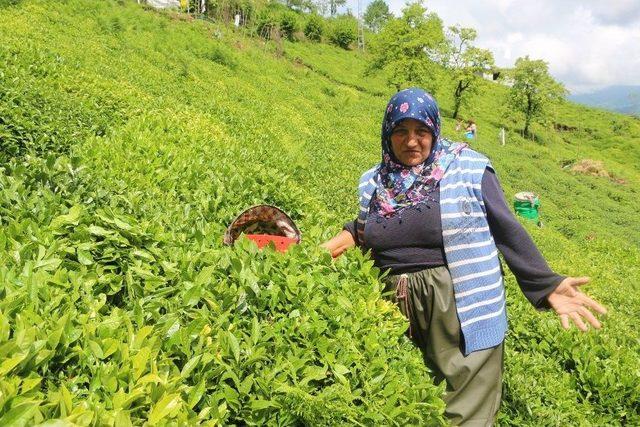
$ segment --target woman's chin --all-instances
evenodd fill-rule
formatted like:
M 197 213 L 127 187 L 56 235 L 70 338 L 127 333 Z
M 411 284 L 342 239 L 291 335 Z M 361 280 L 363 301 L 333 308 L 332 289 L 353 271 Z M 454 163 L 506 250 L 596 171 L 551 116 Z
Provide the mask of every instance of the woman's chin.
M 412 167 L 421 164 L 423 160 L 421 158 L 417 157 L 411 157 L 403 160 L 405 161 L 401 162 L 406 166 Z

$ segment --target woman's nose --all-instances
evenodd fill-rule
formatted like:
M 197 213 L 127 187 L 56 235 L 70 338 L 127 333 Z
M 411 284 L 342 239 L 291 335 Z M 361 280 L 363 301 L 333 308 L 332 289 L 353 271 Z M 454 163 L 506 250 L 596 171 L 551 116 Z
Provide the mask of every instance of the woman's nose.
M 409 146 L 417 145 L 418 143 L 418 136 L 416 132 L 411 131 L 408 135 L 406 144 Z

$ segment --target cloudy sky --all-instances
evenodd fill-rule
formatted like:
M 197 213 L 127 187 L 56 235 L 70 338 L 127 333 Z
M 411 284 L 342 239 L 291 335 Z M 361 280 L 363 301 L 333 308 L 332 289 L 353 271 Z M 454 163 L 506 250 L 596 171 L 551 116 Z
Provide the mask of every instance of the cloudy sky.
M 498 66 L 512 66 L 517 58 L 527 54 L 534 59 L 543 59 L 548 62 L 552 75 L 563 83 L 573 93 L 588 92 L 609 85 L 640 85 L 640 0 L 539 0 L 535 1 L 517 0 L 426 0 L 425 4 L 430 11 L 435 11 L 443 20 L 446 27 L 455 24 L 472 27 L 478 30 L 477 46 L 492 50 Z M 405 0 L 387 0 L 392 12 L 398 16 L 405 4 Z M 348 6 L 355 12 L 357 8 L 357 0 L 349 0 Z M 371 0 L 363 0 L 364 9 Z

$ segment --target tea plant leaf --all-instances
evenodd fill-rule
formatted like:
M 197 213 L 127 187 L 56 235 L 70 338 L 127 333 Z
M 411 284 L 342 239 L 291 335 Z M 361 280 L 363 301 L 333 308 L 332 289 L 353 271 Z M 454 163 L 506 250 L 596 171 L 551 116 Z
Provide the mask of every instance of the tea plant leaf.
M 0 425 L 7 426 L 24 426 L 29 425 L 29 423 L 33 418 L 38 409 L 40 402 L 33 401 L 29 402 L 23 402 L 7 411 L 0 419 Z
M 177 412 L 182 404 L 182 400 L 178 394 L 170 394 L 161 398 L 153 407 L 149 415 L 149 420 L 148 418 L 149 425 L 157 425 L 160 421 L 166 417 L 170 417 Z
M 10 358 L 6 359 L 0 363 L 0 375 L 6 375 L 12 370 L 21 362 L 27 357 L 27 353 L 23 354 L 18 354 Z

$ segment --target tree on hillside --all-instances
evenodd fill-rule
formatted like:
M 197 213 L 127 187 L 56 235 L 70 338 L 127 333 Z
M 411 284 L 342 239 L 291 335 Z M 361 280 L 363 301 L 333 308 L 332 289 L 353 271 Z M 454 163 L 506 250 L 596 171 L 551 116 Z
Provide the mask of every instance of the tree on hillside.
M 489 69 L 494 65 L 494 61 L 492 53 L 488 50 L 475 47 L 470 44 L 477 38 L 477 33 L 475 29 L 457 26 L 453 26 L 449 28 L 447 36 L 447 48 L 443 56 L 443 63 L 450 71 L 450 75 L 454 84 L 454 109 L 452 117 L 457 118 L 460 107 L 467 102 L 471 95 L 477 92 L 478 84 L 482 77 L 482 73 Z
M 365 25 L 374 32 L 377 34 L 391 16 L 387 3 L 383 0 L 373 0 L 367 8 L 363 17 Z
M 321 41 L 324 30 L 324 21 L 319 15 L 315 14 L 310 14 L 304 27 L 304 34 L 308 40 L 317 42 Z
M 335 18 L 329 20 L 329 27 L 328 37 L 330 42 L 344 49 L 349 49 L 352 43 L 356 41 L 357 35 L 357 23 L 356 18 L 348 14 L 340 15 Z
M 434 92 L 440 79 L 440 65 L 435 62 L 442 55 L 445 39 L 441 19 L 434 13 L 428 13 L 421 1 L 408 4 L 403 10 L 401 18 L 390 18 L 371 45 L 372 58 L 367 67 L 367 74 L 381 72 L 386 76 L 387 82 L 398 90 L 411 85 L 418 85 L 429 91 Z
M 226 22 L 233 22 L 236 14 L 240 14 L 240 21 L 241 25 L 245 25 L 247 21 L 251 21 L 255 16 L 256 12 L 267 6 L 264 0 L 210 0 L 206 2 L 206 15 L 216 20 L 220 20 Z
M 316 3 L 311 0 L 285 0 L 286 6 L 297 11 L 311 13 L 315 12 L 318 8 Z
M 516 111 L 524 114 L 525 122 L 523 130 L 525 135 L 529 134 L 529 128 L 531 123 L 535 121 L 542 121 L 548 111 L 550 106 L 563 100 L 567 92 L 563 85 L 555 81 L 550 75 L 548 71 L 548 64 L 542 60 L 532 60 L 527 56 L 523 58 L 518 58 L 512 71 L 510 76 L 513 81 L 509 97 L 511 107 Z
M 323 16 L 329 13 L 332 18 L 337 14 L 338 7 L 342 6 L 346 4 L 346 0 L 315 0 L 315 3 L 318 10 Z
M 346 4 L 346 0 L 329 0 L 330 8 L 330 14 L 333 18 L 337 13 L 337 8 Z

